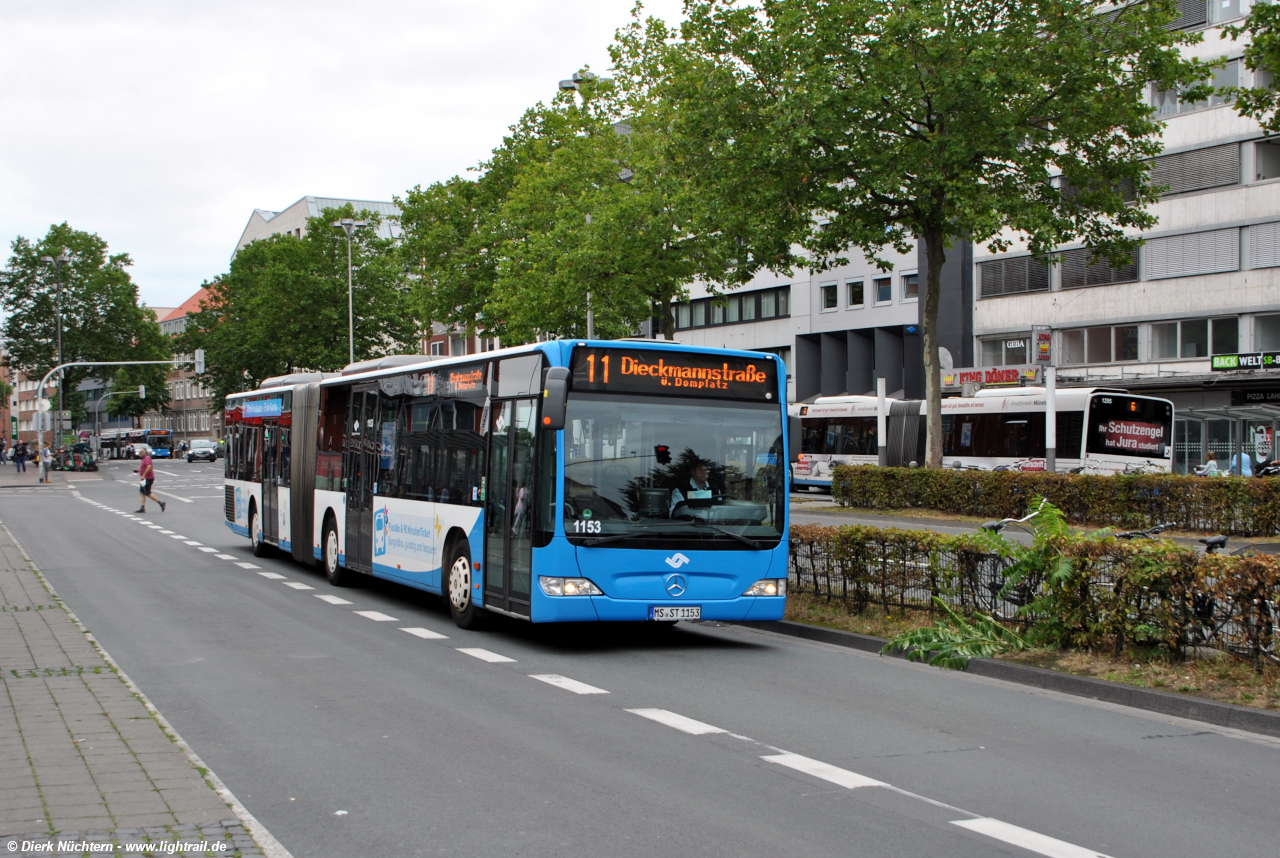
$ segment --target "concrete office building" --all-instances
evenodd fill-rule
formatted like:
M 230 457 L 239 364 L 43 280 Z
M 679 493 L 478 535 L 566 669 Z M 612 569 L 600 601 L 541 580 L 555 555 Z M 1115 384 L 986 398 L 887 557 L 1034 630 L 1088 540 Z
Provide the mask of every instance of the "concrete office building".
M 1169 398 L 1176 405 L 1175 468 L 1183 472 L 1214 456 L 1221 465 L 1243 444 L 1255 458 L 1270 457 L 1280 406 L 1280 368 L 1214 369 L 1214 363 L 1241 365 L 1234 355 L 1280 350 L 1280 144 L 1265 138 L 1257 123 L 1240 117 L 1220 98 L 1188 105 L 1172 93 L 1152 90 L 1148 97 L 1166 122 L 1163 154 L 1154 160 L 1152 182 L 1170 188 L 1152 210 L 1159 222 L 1144 234 L 1145 244 L 1126 265 L 1090 264 L 1089 253 L 1078 246 L 1062 246 L 1056 266 L 1040 266 L 1021 247 L 997 256 L 975 247 L 973 277 L 977 290 L 973 313 L 975 353 L 982 366 L 1030 363 L 1033 327 L 1047 327 L 1061 384 L 1115 386 Z M 1223 37 L 1220 25 L 1248 13 L 1250 0 L 1181 0 L 1181 28 L 1206 30 L 1204 41 L 1188 50 L 1203 59 L 1227 58 L 1227 66 L 1216 74 L 1217 86 L 1263 83 L 1240 60 L 1244 45 Z

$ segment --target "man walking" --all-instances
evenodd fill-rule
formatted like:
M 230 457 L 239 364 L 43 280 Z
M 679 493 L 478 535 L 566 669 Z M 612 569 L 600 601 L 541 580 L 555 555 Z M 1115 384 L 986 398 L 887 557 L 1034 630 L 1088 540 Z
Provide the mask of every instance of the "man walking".
M 27 456 L 27 448 L 24 442 L 19 441 L 14 450 L 14 460 L 17 473 L 26 473 L 25 463 Z
M 49 483 L 49 473 L 52 462 L 52 455 L 50 447 L 47 442 L 40 451 L 40 460 L 39 464 L 40 470 L 40 482 Z
M 164 513 L 167 505 L 151 494 L 155 474 L 151 455 L 148 451 L 143 453 L 143 458 L 137 472 L 140 478 L 140 508 L 135 512 L 146 513 L 145 503 L 148 498 L 158 504 Z

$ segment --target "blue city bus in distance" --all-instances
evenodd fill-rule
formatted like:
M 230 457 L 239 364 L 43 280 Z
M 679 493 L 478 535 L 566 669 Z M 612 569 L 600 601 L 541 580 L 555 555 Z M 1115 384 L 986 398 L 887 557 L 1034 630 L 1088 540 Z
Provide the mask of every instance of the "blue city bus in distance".
M 344 586 L 367 574 L 442 595 L 459 626 L 472 627 L 489 611 L 539 622 L 590 621 L 773 620 L 782 618 L 788 569 L 785 370 L 776 355 L 640 340 L 548 342 L 455 358 L 405 355 L 360 362 L 330 376 L 300 374 L 267 380 L 260 389 L 226 397 L 226 517 L 229 527 L 250 539 L 257 554 L 276 546 L 304 562 L 321 564 L 333 585 Z

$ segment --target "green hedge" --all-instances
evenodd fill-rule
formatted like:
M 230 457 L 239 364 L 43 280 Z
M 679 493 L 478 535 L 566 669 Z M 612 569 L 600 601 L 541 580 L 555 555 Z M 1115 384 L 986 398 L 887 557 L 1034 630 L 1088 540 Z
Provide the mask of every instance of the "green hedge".
M 833 472 L 832 496 L 840 505 L 871 509 L 925 508 L 950 513 L 996 519 L 1023 515 L 1032 497 L 1044 495 L 1073 522 L 1136 530 L 1172 520 L 1184 529 L 1248 536 L 1280 534 L 1280 479 L 1229 477 L 1210 478 L 1172 475 L 1101 476 L 1033 472 L 839 466 Z
M 1243 557 L 1201 554 L 1190 547 L 1164 540 L 1123 541 L 1112 538 L 1074 537 L 1050 540 L 1052 556 L 1066 558 L 1066 566 L 1027 577 L 1022 608 L 999 596 L 1009 566 L 992 551 L 991 539 L 976 534 L 948 535 L 930 531 L 860 526 L 794 525 L 791 529 L 791 590 L 848 602 L 856 612 L 873 603 L 894 610 L 934 610 L 933 596 L 962 611 L 985 613 L 1030 632 L 1036 641 L 1054 646 L 1121 651 L 1132 643 L 1182 650 L 1189 646 L 1211 646 L 1255 659 L 1276 656 L 1274 617 L 1280 609 L 1280 558 L 1269 555 Z

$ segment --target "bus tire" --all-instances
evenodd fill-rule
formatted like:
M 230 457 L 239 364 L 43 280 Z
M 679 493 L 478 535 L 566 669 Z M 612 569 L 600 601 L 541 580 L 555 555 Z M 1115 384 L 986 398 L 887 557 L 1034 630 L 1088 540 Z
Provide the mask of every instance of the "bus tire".
M 339 542 L 335 520 L 331 517 L 327 517 L 323 530 L 322 541 L 322 556 L 326 577 L 333 586 L 344 587 L 354 585 L 354 574 L 340 563 L 339 554 Z
M 263 537 L 261 519 L 256 504 L 251 504 L 249 515 L 249 533 L 254 556 L 259 557 L 263 557 L 267 555 L 268 549 Z
M 444 579 L 443 594 L 448 605 L 455 624 L 464 629 L 477 629 L 482 623 L 481 609 L 476 606 L 473 596 L 474 591 L 471 560 L 467 540 L 459 538 L 455 541 L 448 555 L 449 559 L 444 569 Z

